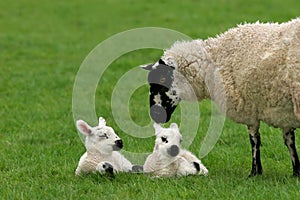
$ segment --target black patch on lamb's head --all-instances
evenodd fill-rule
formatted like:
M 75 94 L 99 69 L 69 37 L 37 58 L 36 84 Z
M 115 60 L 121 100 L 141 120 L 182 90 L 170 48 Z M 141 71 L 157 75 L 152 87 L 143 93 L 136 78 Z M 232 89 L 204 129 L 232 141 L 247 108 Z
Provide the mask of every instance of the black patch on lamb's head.
M 173 112 L 178 104 L 178 102 L 173 100 L 175 99 L 171 97 L 176 95 L 176 91 L 171 89 L 174 79 L 174 67 L 166 65 L 164 61 L 160 59 L 157 63 L 144 67 L 144 69 L 149 70 L 148 80 L 150 87 L 150 115 L 153 120 L 157 123 L 165 123 L 169 121 Z

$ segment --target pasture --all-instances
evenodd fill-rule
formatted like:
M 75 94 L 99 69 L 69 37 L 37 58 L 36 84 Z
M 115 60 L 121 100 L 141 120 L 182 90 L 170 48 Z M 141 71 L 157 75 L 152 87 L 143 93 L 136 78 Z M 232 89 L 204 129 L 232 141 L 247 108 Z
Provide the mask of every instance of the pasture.
M 75 127 L 72 110 L 72 93 L 77 73 L 83 60 L 94 47 L 111 36 L 120 32 L 139 27 L 162 27 L 175 30 L 194 38 L 203 38 L 212 37 L 242 22 L 270 21 L 283 22 L 300 15 L 300 5 L 298 0 L 247 1 L 239 0 L 228 1 L 222 0 L 202 1 L 188 0 L 182 1 L 156 0 L 152 1 L 116 0 L 92 0 L 54 1 L 14 0 L 0 2 L 0 150 L 0 199 L 299 199 L 300 187 L 299 178 L 292 177 L 292 166 L 288 151 L 283 142 L 281 131 L 263 124 L 260 130 L 262 139 L 261 156 L 263 168 L 263 175 L 248 179 L 251 167 L 251 148 L 247 130 L 245 126 L 226 120 L 220 138 L 210 153 L 201 159 L 209 171 L 209 177 L 191 176 L 179 178 L 159 179 L 150 178 L 141 174 L 120 174 L 114 177 L 97 175 L 91 175 L 76 178 L 74 173 L 79 159 L 85 150 Z M 128 53 L 115 60 L 104 73 L 99 82 L 95 95 L 95 113 L 106 118 L 107 124 L 113 127 L 118 135 L 124 140 L 124 151 L 139 153 L 152 152 L 155 137 L 135 137 L 123 131 L 117 124 L 111 111 L 111 95 L 119 79 L 128 71 L 138 65 L 155 61 L 160 57 L 163 51 L 155 49 L 144 49 Z M 139 126 L 144 126 L 150 123 L 148 103 L 148 86 L 144 85 L 135 90 L 128 104 L 132 120 Z M 210 101 L 199 102 L 201 117 L 197 133 L 188 149 L 198 156 L 201 143 L 208 129 L 212 114 Z M 300 131 L 296 130 L 296 144 L 300 152 Z M 170 120 L 180 122 L 179 108 Z M 184 140 L 187 133 L 182 132 Z

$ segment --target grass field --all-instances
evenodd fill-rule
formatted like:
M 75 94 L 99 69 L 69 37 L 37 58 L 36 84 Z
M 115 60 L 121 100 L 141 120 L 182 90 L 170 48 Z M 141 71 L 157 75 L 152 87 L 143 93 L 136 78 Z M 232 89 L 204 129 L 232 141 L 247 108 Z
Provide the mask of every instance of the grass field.
M 76 75 L 82 62 L 89 52 L 99 43 L 117 33 L 137 27 L 164 27 L 179 31 L 193 38 L 205 38 L 216 35 L 241 22 L 270 21 L 283 22 L 300 15 L 300 5 L 298 0 L 249 1 L 239 0 L 229 1 L 221 0 L 203 1 L 187 0 L 178 2 L 166 0 L 143 1 L 123 0 L 91 0 L 55 1 L 13 0 L 8 2 L 0 0 L 0 150 L 0 199 L 299 199 L 300 187 L 299 179 L 291 177 L 292 169 L 288 151 L 284 145 L 280 131 L 262 124 L 261 130 L 262 138 L 262 161 L 264 172 L 262 176 L 247 179 L 251 164 L 251 150 L 246 127 L 226 120 L 222 134 L 214 149 L 202 160 L 211 172 L 208 177 L 189 177 L 165 179 L 153 179 L 140 174 L 119 174 L 115 178 L 97 175 L 92 175 L 80 178 L 74 176 L 74 171 L 80 157 L 85 149 L 76 131 L 72 113 L 72 92 Z M 162 52 L 158 50 L 141 50 L 124 55 L 112 63 L 101 79 L 96 94 L 96 113 L 105 117 L 109 123 L 124 140 L 126 151 L 139 152 L 150 152 L 153 147 L 154 138 L 135 138 L 122 131 L 116 124 L 111 112 L 111 93 L 119 78 L 130 69 L 142 63 L 147 63 L 157 60 Z M 140 125 L 151 123 L 148 114 L 148 88 L 144 86 L 134 92 L 130 102 L 130 107 L 133 120 Z M 199 153 L 200 144 L 207 130 L 211 113 L 210 102 L 206 101 L 200 104 L 201 118 L 198 133 L 189 148 L 195 154 Z M 179 119 L 178 112 L 173 116 L 175 121 Z M 299 150 L 300 140 L 298 136 L 297 145 Z

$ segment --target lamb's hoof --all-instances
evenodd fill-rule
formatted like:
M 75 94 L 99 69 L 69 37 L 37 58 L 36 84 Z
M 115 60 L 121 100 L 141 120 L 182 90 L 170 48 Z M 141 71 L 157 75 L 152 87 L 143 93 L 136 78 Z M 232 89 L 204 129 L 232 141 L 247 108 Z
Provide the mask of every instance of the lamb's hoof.
M 102 174 L 108 173 L 109 174 L 113 174 L 113 168 L 112 164 L 111 164 L 107 162 L 102 162 L 100 163 L 99 163 L 97 167 L 97 171 L 98 171 Z
M 208 175 L 208 171 L 205 166 L 197 162 L 193 162 L 193 164 L 198 174 L 201 175 L 207 176 Z
M 104 168 L 106 173 L 113 174 L 113 167 L 110 163 L 106 163 L 103 165 L 103 169 Z
M 141 165 L 136 165 L 132 166 L 132 172 L 135 173 L 142 173 L 143 171 L 143 166 Z
M 193 164 L 197 171 L 198 173 L 200 170 L 200 164 L 196 162 L 193 162 Z

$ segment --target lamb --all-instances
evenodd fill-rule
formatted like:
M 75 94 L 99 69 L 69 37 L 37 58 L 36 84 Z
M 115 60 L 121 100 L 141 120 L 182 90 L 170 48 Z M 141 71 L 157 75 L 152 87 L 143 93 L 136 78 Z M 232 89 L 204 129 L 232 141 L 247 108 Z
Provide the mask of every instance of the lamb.
M 86 122 L 82 120 L 78 120 L 76 123 L 77 128 L 80 132 L 86 136 L 85 143 L 86 151 L 81 157 L 77 168 L 75 174 L 77 175 L 99 172 L 102 174 L 107 173 L 111 174 L 119 172 L 130 172 L 134 168 L 130 161 L 125 158 L 118 150 L 122 149 L 123 145 L 122 141 L 110 126 L 106 126 L 106 122 L 104 118 L 100 117 L 98 126 L 94 127 L 90 127 Z
M 172 123 L 169 128 L 163 128 L 158 124 L 154 123 L 155 133 L 156 137 L 154 150 L 153 153 L 148 156 L 144 164 L 144 171 L 146 174 L 150 174 L 156 177 L 172 177 L 177 176 L 196 175 L 194 174 L 203 175 L 207 175 L 208 171 L 198 158 L 188 151 L 183 149 L 181 149 L 180 145 L 182 138 L 178 127 L 176 123 Z
M 170 49 L 166 50 L 158 62 L 142 67 L 149 71 L 148 80 L 150 87 L 150 116 L 156 123 L 164 123 L 169 121 L 174 110 L 181 100 L 200 101 L 204 99 L 210 99 L 216 103 L 222 113 L 235 122 L 247 125 L 252 149 L 252 169 L 249 176 L 254 176 L 262 173 L 262 167 L 260 157 L 260 146 L 261 142 L 259 130 L 261 120 L 271 126 L 282 129 L 284 141 L 291 155 L 294 176 L 300 176 L 300 166 L 295 144 L 295 129 L 300 127 L 300 17 L 284 23 L 265 23 L 243 24 L 231 29 L 213 38 L 176 42 Z

